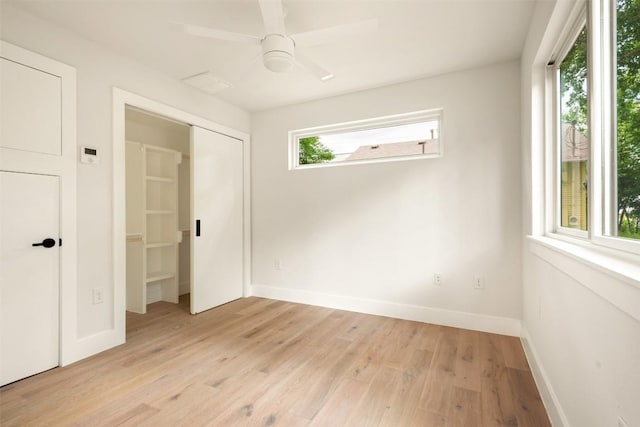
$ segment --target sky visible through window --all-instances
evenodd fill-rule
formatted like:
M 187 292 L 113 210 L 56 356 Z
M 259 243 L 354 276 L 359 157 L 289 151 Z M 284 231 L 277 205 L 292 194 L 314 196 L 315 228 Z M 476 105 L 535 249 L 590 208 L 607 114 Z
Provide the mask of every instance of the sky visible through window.
M 438 120 L 431 121 L 372 129 L 339 133 L 326 135 L 322 135 L 320 139 L 321 143 L 328 148 L 337 156 L 353 153 L 358 147 L 366 145 L 380 144 L 431 139 L 431 130 L 433 130 L 435 139 L 439 137 L 438 130 Z

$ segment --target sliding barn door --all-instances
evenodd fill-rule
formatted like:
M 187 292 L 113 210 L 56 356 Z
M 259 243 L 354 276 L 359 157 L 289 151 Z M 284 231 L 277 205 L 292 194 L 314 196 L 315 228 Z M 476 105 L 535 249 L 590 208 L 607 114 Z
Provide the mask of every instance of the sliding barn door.
M 190 143 L 191 169 L 191 313 L 195 314 L 242 297 L 243 291 L 243 208 L 242 142 L 233 138 L 204 129 L 192 126 Z

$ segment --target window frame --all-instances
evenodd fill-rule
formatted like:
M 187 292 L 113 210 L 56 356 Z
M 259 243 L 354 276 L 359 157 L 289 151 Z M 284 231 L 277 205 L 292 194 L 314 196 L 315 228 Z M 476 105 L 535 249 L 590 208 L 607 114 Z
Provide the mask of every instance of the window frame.
M 561 39 L 561 43 L 550 61 L 548 74 L 552 88 L 552 104 L 550 115 L 551 127 L 553 131 L 553 196 L 553 213 L 552 232 L 560 234 L 584 239 L 588 238 L 591 225 L 589 220 L 591 216 L 589 211 L 587 225 L 587 230 L 583 230 L 562 226 L 562 199 L 561 195 L 562 173 L 562 121 L 560 104 L 561 100 L 561 74 L 560 67 L 573 47 L 583 29 L 586 28 L 588 40 L 590 34 L 586 4 L 577 10 L 571 24 L 567 26 L 568 30 Z M 588 44 L 587 83 L 587 103 L 591 112 L 590 99 L 591 92 L 590 83 L 591 77 L 590 50 Z M 588 182 L 591 183 L 591 158 L 588 167 Z M 587 212 L 591 205 L 591 198 L 589 190 Z M 591 133 L 591 120 L 589 119 L 587 125 Z
M 594 3 L 593 7 L 601 22 L 601 44 L 602 66 L 600 70 L 602 81 L 602 94 L 600 115 L 602 122 L 602 148 L 600 154 L 603 166 L 601 195 L 602 211 L 602 225 L 593 236 L 594 242 L 615 249 L 640 254 L 640 240 L 629 239 L 616 236 L 617 226 L 617 180 L 617 90 L 616 17 L 617 13 L 615 0 L 601 0 Z
M 579 1 L 575 6 L 554 50 L 548 62 L 546 77 L 546 94 L 545 111 L 547 132 L 545 136 L 547 140 L 545 152 L 547 173 L 545 221 L 546 236 L 583 244 L 591 244 L 608 249 L 640 255 L 640 241 L 617 236 L 617 163 L 616 140 L 617 136 L 616 87 L 617 68 L 616 57 L 616 0 Z M 588 122 L 590 146 L 590 155 L 588 168 L 588 222 L 587 231 L 576 230 L 561 226 L 560 183 L 561 177 L 560 150 L 560 136 L 561 118 L 559 114 L 559 71 L 560 63 L 573 45 L 585 22 L 587 27 L 588 73 Z
M 444 108 L 422 110 L 413 112 L 346 122 L 288 131 L 289 170 L 297 170 L 354 165 L 402 161 L 438 158 L 443 157 L 443 126 Z M 362 131 L 387 127 L 398 126 L 431 121 L 438 121 L 438 149 L 436 153 L 417 154 L 370 159 L 303 164 L 299 164 L 299 139 L 312 136 L 332 135 L 347 132 Z

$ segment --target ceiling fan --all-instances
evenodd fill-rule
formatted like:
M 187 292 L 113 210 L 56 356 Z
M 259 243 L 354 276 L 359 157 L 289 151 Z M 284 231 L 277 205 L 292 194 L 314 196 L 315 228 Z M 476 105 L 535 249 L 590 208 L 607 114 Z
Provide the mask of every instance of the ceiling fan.
M 302 52 L 299 47 L 313 46 L 376 30 L 378 26 L 377 18 L 354 23 L 336 26 L 294 34 L 287 34 L 285 27 L 282 0 L 258 0 L 260 6 L 266 34 L 261 37 L 183 23 L 183 28 L 186 33 L 191 35 L 260 46 L 262 50 L 262 62 L 268 70 L 278 73 L 290 71 L 297 64 L 310 72 L 322 81 L 328 81 L 335 76 Z

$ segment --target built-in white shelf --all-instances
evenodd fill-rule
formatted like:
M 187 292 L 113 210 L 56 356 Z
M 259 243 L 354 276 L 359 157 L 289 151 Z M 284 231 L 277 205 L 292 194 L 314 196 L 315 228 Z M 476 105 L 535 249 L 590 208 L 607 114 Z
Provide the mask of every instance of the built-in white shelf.
M 136 217 L 141 227 L 141 233 L 136 233 L 135 239 L 143 244 L 138 245 L 128 244 L 127 265 L 138 266 L 127 272 L 127 310 L 145 314 L 148 300 L 147 295 L 147 288 L 154 285 L 160 288 L 160 300 L 177 303 L 179 292 L 179 242 L 183 239 L 178 227 L 178 166 L 181 161 L 181 152 L 146 144 L 127 144 L 127 173 L 128 187 L 133 189 L 131 194 L 135 196 L 135 210 L 127 213 L 128 217 Z M 127 241 L 132 242 L 133 236 L 127 235 Z
M 148 275 L 145 282 L 149 283 L 167 279 L 175 278 L 175 273 L 173 272 L 150 272 L 152 273 L 148 273 Z
M 148 243 L 146 246 L 147 249 L 157 248 L 168 247 L 175 245 L 175 242 L 156 242 L 152 243 Z
M 146 176 L 146 179 L 149 181 L 157 182 L 170 183 L 174 183 L 176 180 L 172 178 L 157 176 Z
M 126 235 L 126 239 L 127 243 L 141 242 L 143 241 L 143 237 L 142 233 L 127 233 Z

